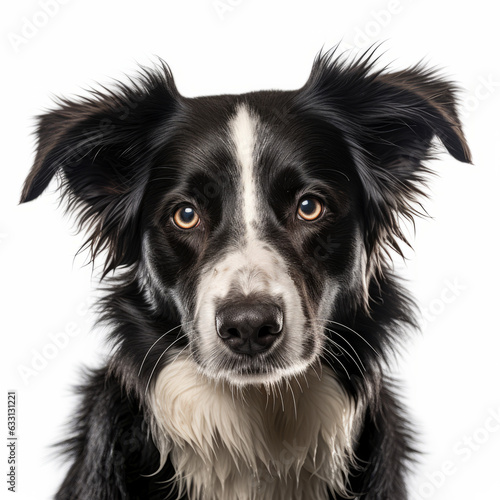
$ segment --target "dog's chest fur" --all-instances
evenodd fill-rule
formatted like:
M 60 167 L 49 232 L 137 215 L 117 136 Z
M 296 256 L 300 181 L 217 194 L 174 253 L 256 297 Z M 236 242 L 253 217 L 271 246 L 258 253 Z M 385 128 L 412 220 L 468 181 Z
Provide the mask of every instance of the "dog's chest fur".
M 329 490 L 345 494 L 345 479 L 352 456 L 352 444 L 355 432 L 355 405 L 342 389 L 331 370 L 323 367 L 269 388 L 260 387 L 236 389 L 209 379 L 199 373 L 195 364 L 187 357 L 182 357 L 165 367 L 158 378 L 151 399 L 153 435 L 164 465 L 168 455 L 174 465 L 179 483 L 192 500 L 255 500 L 259 499 L 282 500 L 296 500 L 327 499 Z

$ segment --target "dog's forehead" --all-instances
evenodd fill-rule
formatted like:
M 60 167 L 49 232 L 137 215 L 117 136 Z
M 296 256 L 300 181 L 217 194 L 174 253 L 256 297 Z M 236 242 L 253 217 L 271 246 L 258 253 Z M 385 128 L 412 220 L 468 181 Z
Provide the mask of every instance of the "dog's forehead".
M 184 117 L 181 126 L 171 141 L 173 154 L 172 165 L 180 182 L 176 186 L 182 185 L 195 196 L 200 195 L 210 198 L 221 197 L 228 199 L 232 193 L 241 191 L 242 183 L 248 186 L 248 181 L 256 176 L 254 170 L 256 163 L 256 145 L 259 141 L 258 130 L 262 120 L 259 114 L 246 103 L 222 96 L 215 96 L 210 98 L 193 99 L 190 108 Z
M 291 168 L 291 164 L 282 154 L 293 150 L 293 142 L 286 130 L 291 124 L 292 117 L 283 118 L 287 107 L 276 98 L 271 104 L 256 96 L 244 99 L 240 96 L 215 96 L 208 98 L 194 99 L 187 114 L 183 118 L 182 126 L 172 141 L 175 151 L 178 177 L 188 184 L 204 188 L 203 183 L 216 183 L 224 187 L 224 197 L 237 190 L 241 191 L 242 186 L 249 187 L 251 180 L 263 183 L 262 190 L 281 168 Z M 251 195 L 251 190 L 245 189 L 246 196 Z M 277 156 L 281 156 L 280 161 L 276 161 Z
M 278 201 L 283 204 L 294 203 L 296 193 L 307 193 L 310 188 L 320 185 L 346 191 L 344 184 L 352 178 L 349 172 L 350 162 L 344 143 L 339 133 L 317 124 L 317 118 L 305 115 L 293 107 L 293 96 L 291 92 L 264 92 L 227 96 L 212 96 L 192 99 L 172 142 L 175 157 L 171 164 L 179 181 L 170 187 L 206 206 L 230 206 L 232 213 L 237 212 L 250 224 L 254 224 L 266 216 L 265 206 Z

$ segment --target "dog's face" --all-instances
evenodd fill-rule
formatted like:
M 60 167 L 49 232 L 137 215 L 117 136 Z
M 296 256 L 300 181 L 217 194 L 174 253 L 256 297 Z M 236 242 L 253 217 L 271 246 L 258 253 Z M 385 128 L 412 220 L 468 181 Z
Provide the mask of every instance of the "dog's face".
M 346 65 L 329 55 L 318 57 L 306 86 L 296 91 L 276 91 L 187 99 L 178 94 L 168 69 L 146 73 L 136 86 L 125 87 L 118 93 L 104 93 L 80 102 L 63 101 L 60 108 L 40 118 L 38 155 L 21 199 L 26 202 L 38 196 L 57 172 L 62 173 L 62 189 L 91 231 L 89 242 L 94 255 L 102 250 L 107 253 L 106 272 L 124 266 L 131 271 L 128 275 L 146 299 L 155 318 L 170 317 L 173 325 L 182 324 L 182 336 L 161 338 L 128 333 L 119 340 L 138 366 L 157 343 L 164 362 L 184 348 L 207 376 L 240 385 L 274 381 L 302 372 L 333 346 L 325 334 L 325 324 L 336 319 L 339 311 L 370 310 L 370 285 L 383 265 L 384 253 L 402 237 L 397 219 L 412 216 L 412 203 L 417 195 L 432 138 L 438 136 L 451 154 L 462 162 L 471 160 L 454 107 L 454 87 L 419 68 L 397 73 L 373 73 L 369 60 Z
M 269 381 L 302 371 L 317 358 L 322 349 L 324 320 L 331 315 L 339 289 L 354 289 L 363 278 L 362 220 L 359 210 L 360 187 L 349 152 L 337 130 L 321 128 L 305 115 L 285 115 L 290 94 L 256 93 L 246 98 L 204 98 L 192 101 L 171 143 L 177 146 L 175 151 L 165 151 L 150 180 L 151 189 L 146 195 L 150 223 L 144 234 L 143 258 L 158 290 L 175 298 L 187 334 L 192 355 L 205 374 L 239 384 Z

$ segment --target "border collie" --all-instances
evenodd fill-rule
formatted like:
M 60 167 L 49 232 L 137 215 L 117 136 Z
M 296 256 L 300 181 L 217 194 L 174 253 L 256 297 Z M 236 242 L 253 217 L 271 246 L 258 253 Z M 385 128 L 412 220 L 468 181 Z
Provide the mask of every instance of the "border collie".
M 405 476 L 415 454 L 414 433 L 405 416 L 387 369 L 388 358 L 415 323 L 413 302 L 394 274 L 391 257 L 406 240 L 399 221 L 417 216 L 435 136 L 458 161 L 472 161 L 456 111 L 456 87 L 422 64 L 399 72 L 376 69 L 373 51 L 353 61 L 329 51 L 316 56 L 309 79 L 301 89 L 187 98 L 179 94 L 167 65 L 142 70 L 135 80 L 73 100 L 61 99 L 55 108 L 39 117 L 37 155 L 22 192 L 21 203 L 36 199 L 57 175 L 63 198 L 87 233 L 91 261 L 102 252 L 105 296 L 100 302 L 100 319 L 109 327 L 112 350 L 106 366 L 90 373 L 80 389 L 82 401 L 64 445 L 71 464 L 56 499 L 322 500 L 343 498 L 405 500 Z

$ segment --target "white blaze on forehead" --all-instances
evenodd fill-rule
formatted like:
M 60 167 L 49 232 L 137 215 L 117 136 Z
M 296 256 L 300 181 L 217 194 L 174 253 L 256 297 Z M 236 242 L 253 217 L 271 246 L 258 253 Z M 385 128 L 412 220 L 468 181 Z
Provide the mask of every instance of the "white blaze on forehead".
M 241 104 L 237 109 L 236 114 L 232 119 L 230 123 L 231 136 L 235 149 L 235 155 L 241 174 L 242 207 L 243 217 L 246 227 L 247 234 L 253 236 L 254 231 L 251 223 L 257 220 L 257 192 L 255 180 L 254 165 L 254 154 L 258 121 L 256 117 L 251 115 L 249 111 L 245 105 Z

